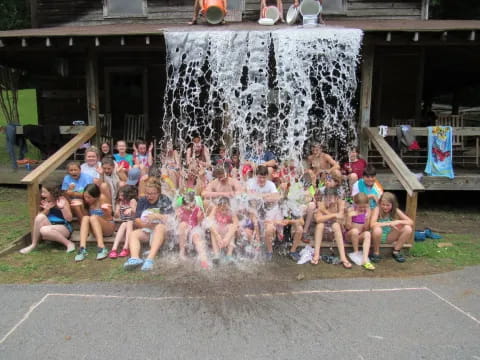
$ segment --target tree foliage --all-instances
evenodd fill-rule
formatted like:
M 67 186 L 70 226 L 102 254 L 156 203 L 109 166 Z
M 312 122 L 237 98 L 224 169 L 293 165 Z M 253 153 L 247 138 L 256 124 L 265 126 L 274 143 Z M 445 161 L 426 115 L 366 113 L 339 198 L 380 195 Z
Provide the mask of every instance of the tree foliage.
M 0 30 L 9 30 L 14 29 L 25 28 L 30 26 L 29 13 L 27 6 L 27 1 L 23 0 L 0 0 Z

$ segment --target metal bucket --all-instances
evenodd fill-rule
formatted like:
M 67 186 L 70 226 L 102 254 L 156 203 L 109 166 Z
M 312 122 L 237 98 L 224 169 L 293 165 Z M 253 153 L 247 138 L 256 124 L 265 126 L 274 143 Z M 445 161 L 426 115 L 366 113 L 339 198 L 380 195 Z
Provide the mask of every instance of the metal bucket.
M 306 16 L 313 15 L 318 16 L 322 10 L 322 6 L 319 1 L 313 0 L 303 0 L 301 4 L 300 5 L 300 12 L 304 17 Z
M 222 0 L 204 0 L 203 5 L 203 10 L 205 18 L 208 23 L 213 25 L 220 24 L 224 19 L 226 13 L 223 2 Z
M 275 6 L 268 6 L 264 8 L 262 14 L 262 18 L 267 18 L 272 19 L 275 24 L 279 19 L 280 17 L 280 13 L 277 7 Z
M 304 15 L 303 18 L 303 26 L 308 27 L 314 27 L 318 25 L 318 16 L 316 15 Z

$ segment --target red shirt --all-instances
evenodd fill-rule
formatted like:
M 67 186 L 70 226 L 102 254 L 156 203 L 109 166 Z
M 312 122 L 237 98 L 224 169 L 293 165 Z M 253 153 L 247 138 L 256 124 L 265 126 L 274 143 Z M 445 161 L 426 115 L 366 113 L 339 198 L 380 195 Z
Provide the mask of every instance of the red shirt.
M 343 167 L 343 168 L 347 174 L 350 173 L 356 173 L 359 179 L 363 178 L 363 173 L 367 165 L 367 162 L 362 158 L 360 158 L 353 162 L 346 162 Z M 348 167 L 350 167 L 351 171 L 348 171 Z

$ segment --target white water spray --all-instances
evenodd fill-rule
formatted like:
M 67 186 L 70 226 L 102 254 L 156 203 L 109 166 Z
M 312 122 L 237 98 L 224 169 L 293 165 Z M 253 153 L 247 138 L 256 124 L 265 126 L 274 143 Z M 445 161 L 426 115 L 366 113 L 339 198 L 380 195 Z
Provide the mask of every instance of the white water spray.
M 167 48 L 167 83 L 165 97 L 165 116 L 163 124 L 164 133 L 174 139 L 183 151 L 192 134 L 198 132 L 209 146 L 227 143 L 238 148 L 241 154 L 253 146 L 255 139 L 262 137 L 280 158 L 301 160 L 305 144 L 312 140 L 320 141 L 332 150 L 333 146 L 343 149 L 348 144 L 356 141 L 354 121 L 355 111 L 352 104 L 357 86 L 356 69 L 362 34 L 361 30 L 347 29 L 320 28 L 316 29 L 293 29 L 272 31 L 251 31 L 169 32 L 165 33 Z

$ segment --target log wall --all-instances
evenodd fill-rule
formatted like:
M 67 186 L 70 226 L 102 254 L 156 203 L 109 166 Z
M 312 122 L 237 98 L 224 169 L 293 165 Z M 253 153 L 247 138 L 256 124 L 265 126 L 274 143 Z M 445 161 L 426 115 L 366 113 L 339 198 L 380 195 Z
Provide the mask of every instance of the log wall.
M 147 0 L 148 14 L 144 17 L 122 18 L 104 18 L 102 0 L 36 0 L 36 16 L 33 16 L 40 27 L 67 25 L 86 25 L 120 23 L 142 23 L 155 22 L 160 24 L 185 23 L 191 19 L 194 0 Z M 422 0 L 322 0 L 325 2 L 329 1 L 336 2 L 325 6 L 324 18 L 366 19 L 420 19 L 422 15 Z M 259 16 L 259 6 L 260 0 L 244 0 L 246 5 L 243 14 L 243 21 L 256 21 Z M 284 1 L 285 13 L 293 1 Z

